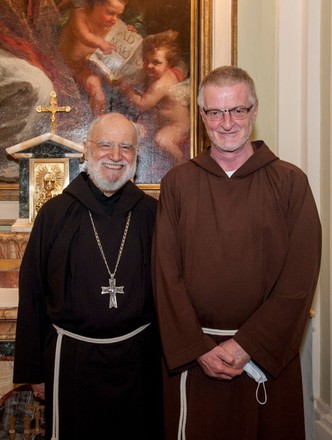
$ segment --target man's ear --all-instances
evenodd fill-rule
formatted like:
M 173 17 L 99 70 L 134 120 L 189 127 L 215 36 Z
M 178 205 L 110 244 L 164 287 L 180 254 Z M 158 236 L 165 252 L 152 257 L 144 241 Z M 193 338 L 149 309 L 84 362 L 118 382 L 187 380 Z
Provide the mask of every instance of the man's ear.
M 259 104 L 258 99 L 255 104 L 254 103 L 255 107 L 253 111 L 254 112 L 253 117 L 253 123 L 257 122 L 256 121 L 257 116 L 258 114 Z

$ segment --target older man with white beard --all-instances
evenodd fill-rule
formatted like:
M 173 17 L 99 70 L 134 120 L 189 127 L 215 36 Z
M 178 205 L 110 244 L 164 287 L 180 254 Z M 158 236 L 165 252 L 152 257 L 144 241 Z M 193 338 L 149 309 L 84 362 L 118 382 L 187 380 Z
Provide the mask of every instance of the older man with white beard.
M 142 191 L 129 180 L 135 176 L 138 136 L 135 125 L 121 114 L 111 113 L 101 117 L 92 123 L 84 142 L 87 170 L 72 181 L 62 194 L 48 201 L 38 213 L 22 263 L 20 277 L 20 293 L 14 373 L 14 382 L 35 384 L 34 389 L 41 390 L 35 385 L 45 383 L 48 438 L 69 439 L 84 438 L 161 439 L 161 408 L 160 353 L 151 286 L 150 261 L 151 240 L 157 201 Z

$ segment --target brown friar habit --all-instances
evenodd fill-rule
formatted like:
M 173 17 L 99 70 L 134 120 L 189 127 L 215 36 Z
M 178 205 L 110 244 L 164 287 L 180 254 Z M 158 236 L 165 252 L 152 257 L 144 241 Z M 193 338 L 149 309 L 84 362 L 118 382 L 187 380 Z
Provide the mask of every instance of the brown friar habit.
M 14 371 L 14 382 L 46 383 L 46 400 L 48 437 L 51 429 L 52 389 L 56 333 L 52 324 L 74 333 L 92 338 L 113 338 L 129 333 L 147 323 L 152 323 L 145 330 L 127 340 L 111 344 L 99 344 L 89 343 L 63 336 L 60 365 L 59 400 L 60 440 L 91 439 L 125 439 L 142 438 L 154 440 L 160 438 L 161 402 L 161 391 L 160 354 L 153 300 L 150 269 L 152 233 L 157 201 L 129 182 L 110 198 L 106 198 L 90 181 L 85 173 L 81 173 L 61 194 L 47 202 L 38 213 L 22 263 L 20 275 L 20 291 Z M 101 287 L 109 285 L 109 275 L 99 249 L 89 216 L 90 209 L 110 270 L 114 271 L 128 213 L 132 211 L 127 237 L 115 277 L 117 286 L 124 286 L 124 294 L 117 293 L 117 308 L 109 308 L 110 294 L 101 294 Z
M 188 370 L 186 385 L 187 407 L 186 440 L 304 440 L 303 407 L 299 347 L 312 302 L 319 270 L 321 247 L 321 227 L 313 197 L 305 174 L 295 166 L 278 159 L 261 140 L 253 143 L 254 154 L 229 178 L 211 157 L 209 148 L 190 161 L 171 170 L 162 181 L 156 226 L 154 252 L 156 305 L 159 318 L 162 343 L 168 371 L 165 375 L 165 427 L 167 440 L 176 440 L 179 418 L 179 371 Z M 256 400 L 256 382 L 245 373 L 231 381 L 210 379 L 205 375 L 195 360 L 226 337 L 203 334 L 202 327 L 226 330 L 238 330 L 234 338 L 266 374 L 267 403 L 261 406 Z

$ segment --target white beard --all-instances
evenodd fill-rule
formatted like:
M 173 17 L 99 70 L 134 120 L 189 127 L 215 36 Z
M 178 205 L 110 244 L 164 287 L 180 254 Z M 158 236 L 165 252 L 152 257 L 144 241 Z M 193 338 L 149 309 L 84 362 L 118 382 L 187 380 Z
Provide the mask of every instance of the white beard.
M 108 178 L 102 177 L 99 168 L 102 166 L 101 163 L 94 161 L 92 162 L 88 160 L 86 169 L 88 174 L 93 182 L 99 190 L 103 192 L 105 195 L 109 195 L 119 190 L 124 184 L 135 176 L 136 170 L 136 161 L 131 165 L 129 165 L 125 162 L 120 162 L 120 164 L 123 164 L 127 167 L 118 180 L 113 181 Z M 111 161 L 107 161 L 110 163 L 119 164 L 119 162 L 116 163 Z

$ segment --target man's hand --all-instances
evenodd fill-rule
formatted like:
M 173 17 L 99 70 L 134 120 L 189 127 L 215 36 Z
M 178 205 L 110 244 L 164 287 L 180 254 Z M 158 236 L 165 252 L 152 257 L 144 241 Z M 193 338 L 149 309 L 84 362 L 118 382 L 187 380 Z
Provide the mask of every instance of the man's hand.
M 250 357 L 246 351 L 232 338 L 231 338 L 220 344 L 218 345 L 223 348 L 232 356 L 233 360 L 233 361 L 231 365 L 235 368 L 241 368 L 241 369 L 249 362 L 250 358 Z
M 229 339 L 198 358 L 197 360 L 206 375 L 210 377 L 219 379 L 230 380 L 237 376 L 241 375 L 243 372 L 243 367 L 251 358 L 234 339 Z

